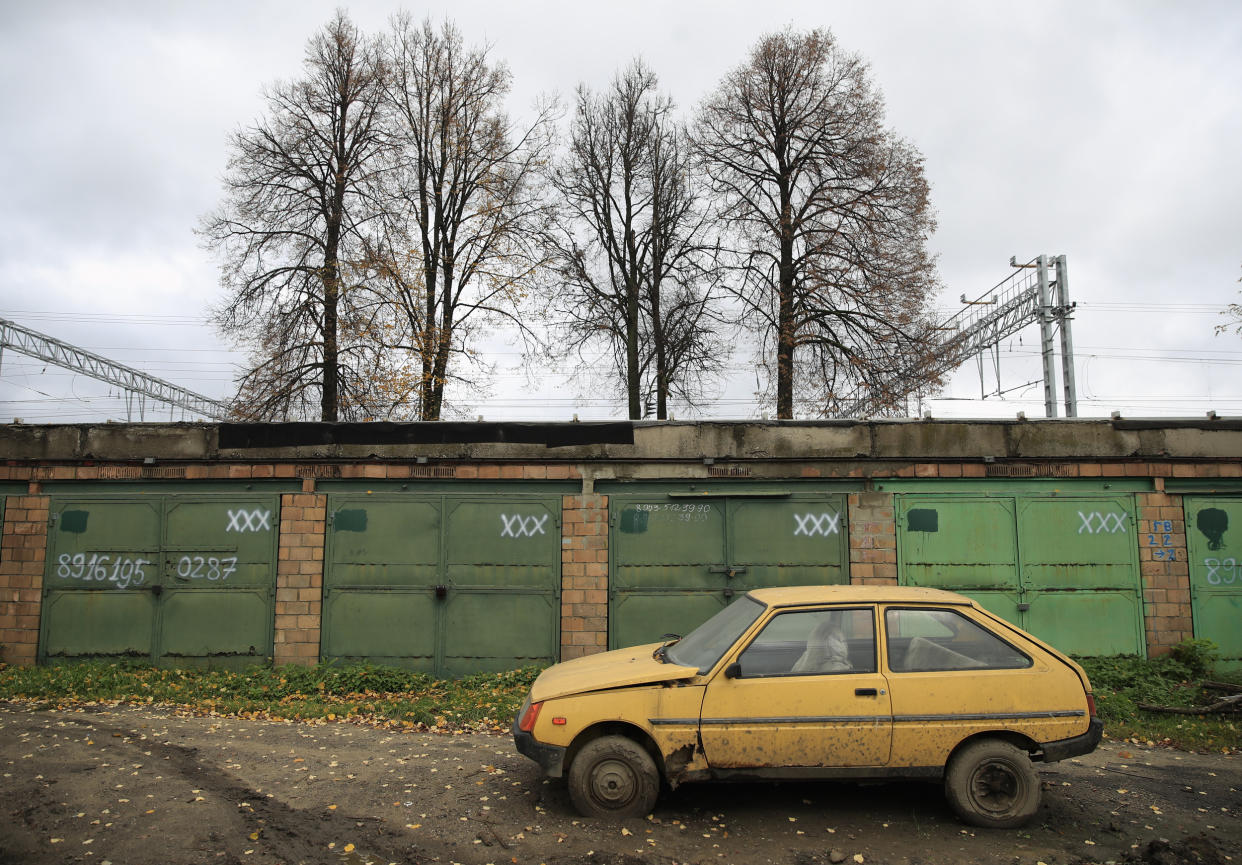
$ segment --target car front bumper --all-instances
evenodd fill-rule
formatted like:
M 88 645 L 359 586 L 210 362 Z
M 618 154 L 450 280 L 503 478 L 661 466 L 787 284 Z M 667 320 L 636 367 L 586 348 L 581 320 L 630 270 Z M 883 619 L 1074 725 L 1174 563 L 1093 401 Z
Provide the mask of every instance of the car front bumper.
M 523 731 L 519 727 L 519 722 L 525 709 L 525 705 L 514 718 L 511 730 L 517 750 L 523 755 L 538 763 L 547 777 L 554 778 L 562 777 L 564 760 L 566 748 L 559 746 L 544 744 L 535 739 L 532 733 Z
M 1097 717 L 1091 717 L 1088 732 L 1077 736 L 1042 744 L 1042 761 L 1047 762 L 1054 762 L 1089 753 L 1095 750 L 1102 738 L 1103 728 L 1103 721 Z

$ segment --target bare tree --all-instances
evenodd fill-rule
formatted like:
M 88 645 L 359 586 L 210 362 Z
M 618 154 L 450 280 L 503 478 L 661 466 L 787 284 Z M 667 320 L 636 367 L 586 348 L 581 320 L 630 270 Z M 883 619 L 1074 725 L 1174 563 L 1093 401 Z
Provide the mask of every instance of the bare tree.
M 373 276 L 382 308 L 378 314 L 385 347 L 408 358 L 390 391 L 395 404 L 402 398 L 417 402 L 417 416 L 423 420 L 438 420 L 444 408 L 445 387 L 452 377 L 451 361 L 472 359 L 470 340 L 484 321 L 506 321 L 528 337 L 534 333 L 517 310 L 529 278 L 541 263 L 531 240 L 539 233 L 545 209 L 536 171 L 549 146 L 551 106 L 543 107 L 529 126 L 517 130 L 502 108 L 512 77 L 504 64 L 490 61 L 487 48 L 466 48 L 457 28 L 447 21 L 437 28 L 428 19 L 417 25 L 406 15 L 398 15 L 385 48 L 389 69 L 387 99 L 393 110 L 394 135 L 401 146 L 393 170 L 387 178 L 388 208 L 384 233 L 370 248 L 363 264 Z
M 253 126 L 235 133 L 225 181 L 226 195 L 220 209 L 204 217 L 198 231 L 223 261 L 222 283 L 229 294 L 214 312 L 216 326 L 250 350 L 253 366 L 241 378 L 236 411 L 242 416 L 264 420 L 316 415 L 326 422 L 369 413 L 367 345 L 356 337 L 366 326 L 355 309 L 348 262 L 360 252 L 363 228 L 379 213 L 373 192 L 387 146 L 381 120 L 385 72 L 376 47 L 363 36 L 342 11 L 307 43 L 303 78 L 266 89 L 267 115 Z
M 919 152 L 884 126 L 882 99 L 862 59 L 839 48 L 828 31 L 816 30 L 803 34 L 788 30 L 761 38 L 746 61 L 728 74 L 698 112 L 694 134 L 700 164 L 709 178 L 732 239 L 732 289 L 742 304 L 744 319 L 762 334 L 765 357 L 774 357 L 777 417 L 792 418 L 797 385 L 801 404 L 821 413 L 887 370 L 908 368 L 934 342 L 928 309 L 938 287 L 934 260 L 925 247 L 935 224 Z
M 639 60 L 618 75 L 603 95 L 579 86 L 568 152 L 551 174 L 563 205 L 545 242 L 559 282 L 553 301 L 561 318 L 565 351 L 582 351 L 604 341 L 614 353 L 615 376 L 623 386 L 631 419 L 642 417 L 644 394 L 654 394 L 657 418 L 666 418 L 669 394 L 693 403 L 706 379 L 719 370 L 724 354 L 713 330 L 710 271 L 704 266 L 704 219 L 697 188 L 691 182 L 685 134 L 674 120 L 672 100 L 658 93 L 656 75 Z

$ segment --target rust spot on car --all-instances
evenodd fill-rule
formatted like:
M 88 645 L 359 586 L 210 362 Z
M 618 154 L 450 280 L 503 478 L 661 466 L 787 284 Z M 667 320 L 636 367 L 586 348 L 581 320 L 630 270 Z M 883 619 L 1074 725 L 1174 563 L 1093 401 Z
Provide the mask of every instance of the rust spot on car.
M 671 784 L 677 783 L 695 757 L 695 748 L 694 744 L 688 744 L 673 751 L 665 756 L 665 764 L 666 774 Z

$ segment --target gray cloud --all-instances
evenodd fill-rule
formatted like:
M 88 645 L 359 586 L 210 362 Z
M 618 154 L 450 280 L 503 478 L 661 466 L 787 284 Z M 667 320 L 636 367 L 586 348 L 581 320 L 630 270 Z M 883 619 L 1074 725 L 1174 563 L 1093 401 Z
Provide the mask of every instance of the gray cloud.
M 1242 361 L 1237 337 L 1213 338 L 1214 309 L 1236 299 L 1242 254 L 1242 87 L 1242 8 L 1231 2 L 994 3 L 650 2 L 608 4 L 463 2 L 423 5 L 414 13 L 453 17 L 471 41 L 488 41 L 514 71 L 513 113 L 521 113 L 540 92 L 570 93 L 581 80 L 598 87 L 635 54 L 642 54 L 688 112 L 766 29 L 829 26 L 845 46 L 866 56 L 887 99 L 890 123 L 923 151 L 941 223 L 933 247 L 940 253 L 947 311 L 1004 277 L 1009 254 L 1067 253 L 1080 310 L 1074 331 L 1090 390 L 1101 397 L 1083 413 L 1198 413 L 1207 405 L 1242 414 L 1242 393 L 1224 361 Z M 261 85 L 296 75 L 305 41 L 332 13 L 335 3 L 52 3 L 6 5 L 0 35 L 3 197 L 0 201 L 0 316 L 35 311 L 61 314 L 29 324 L 87 346 L 120 347 L 119 358 L 223 397 L 228 388 L 227 370 L 192 362 L 227 363 L 226 342 L 203 326 L 171 324 L 157 316 L 200 316 L 217 291 L 217 273 L 190 230 L 218 198 L 229 132 L 259 115 Z M 51 411 L 25 402 L 31 386 L 69 399 L 86 384 L 43 373 L 6 353 L 0 388 L 0 416 Z M 1036 388 L 1034 403 L 935 402 L 936 413 L 1005 414 L 1041 406 Z M 540 405 L 505 378 L 495 401 L 520 407 L 482 411 L 492 416 L 534 416 Z M 360 27 L 377 30 L 396 7 L 368 1 L 348 7 Z M 1006 352 L 1015 385 L 1039 371 L 1030 356 Z M 754 386 L 741 356 L 730 396 L 743 399 Z M 82 313 L 149 316 L 143 325 L 80 319 Z M 956 377 L 950 396 L 978 396 L 974 371 Z M 755 408 L 729 404 L 712 415 L 748 414 Z M 100 407 L 71 403 L 86 418 L 99 417 Z M 1136 359 L 1120 349 L 1143 350 L 1153 358 Z

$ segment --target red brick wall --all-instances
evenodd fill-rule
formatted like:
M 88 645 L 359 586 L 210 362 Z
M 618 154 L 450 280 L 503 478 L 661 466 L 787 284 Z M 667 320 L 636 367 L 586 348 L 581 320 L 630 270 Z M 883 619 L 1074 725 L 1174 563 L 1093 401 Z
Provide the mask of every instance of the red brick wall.
M 894 505 L 892 493 L 879 492 L 852 493 L 848 497 L 849 559 L 849 581 L 854 584 L 873 585 L 896 585 L 898 581 L 896 551 Z
M 37 658 L 42 584 L 47 544 L 47 527 L 49 512 L 49 499 L 41 495 L 7 496 L 0 546 L 0 642 L 3 646 L 3 661 L 23 665 L 33 664 Z
M 292 663 L 310 665 L 319 660 L 326 514 L 326 495 L 311 493 L 282 495 L 277 571 L 274 634 L 274 663 L 278 665 Z
M 1160 493 L 1137 494 L 1140 572 L 1142 578 L 1146 620 L 1146 639 L 1149 658 L 1164 654 L 1177 643 L 1192 636 L 1191 602 L 1185 521 L 1181 497 Z M 1167 524 L 1171 532 L 1164 532 Z
M 562 580 L 561 659 L 566 660 L 603 651 L 607 648 L 608 594 L 608 497 L 604 495 L 574 495 L 563 497 L 562 526 Z

